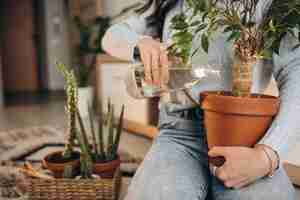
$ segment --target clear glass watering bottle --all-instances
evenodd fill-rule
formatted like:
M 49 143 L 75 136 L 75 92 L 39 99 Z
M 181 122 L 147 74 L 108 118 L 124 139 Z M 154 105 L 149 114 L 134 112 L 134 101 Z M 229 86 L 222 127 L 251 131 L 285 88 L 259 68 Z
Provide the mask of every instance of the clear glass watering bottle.
M 142 63 L 133 63 L 129 69 L 125 81 L 127 92 L 134 98 L 140 99 L 147 98 L 158 97 L 166 93 L 171 93 L 185 90 L 190 89 L 197 84 L 201 84 L 201 81 L 207 78 L 212 79 L 218 80 L 220 77 L 221 70 L 220 66 L 210 64 L 194 66 L 190 65 L 183 66 L 177 64 L 169 67 L 169 81 L 165 85 L 159 86 L 148 84 L 145 80 L 145 72 L 144 67 Z

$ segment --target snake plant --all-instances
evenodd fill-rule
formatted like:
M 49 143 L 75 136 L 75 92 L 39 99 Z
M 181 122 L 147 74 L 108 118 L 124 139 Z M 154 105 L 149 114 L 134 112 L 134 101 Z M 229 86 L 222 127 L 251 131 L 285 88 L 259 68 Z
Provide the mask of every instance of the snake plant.
M 97 120 L 98 126 L 98 131 L 95 127 L 95 119 L 93 116 L 92 109 L 90 105 L 88 105 L 89 117 L 90 135 L 86 130 L 84 123 L 81 116 L 77 110 L 77 116 L 80 128 L 80 132 L 77 132 L 77 137 L 80 147 L 82 155 L 81 164 L 81 172 L 84 177 L 90 177 L 92 173 L 92 162 L 103 163 L 108 162 L 114 160 L 118 158 L 118 149 L 123 126 L 124 112 L 125 108 L 123 104 L 120 115 L 117 124 L 115 123 L 114 112 L 114 106 L 109 99 L 107 107 L 107 115 L 100 114 Z

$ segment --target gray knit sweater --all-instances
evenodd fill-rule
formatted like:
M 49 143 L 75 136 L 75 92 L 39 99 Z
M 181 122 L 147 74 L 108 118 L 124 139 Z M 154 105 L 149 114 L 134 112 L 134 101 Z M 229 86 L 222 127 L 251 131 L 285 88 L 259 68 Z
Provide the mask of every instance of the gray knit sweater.
M 282 41 L 279 53 L 274 55 L 272 61 L 260 61 L 253 67 L 254 71 L 252 92 L 258 93 L 262 93 L 270 81 L 272 74 L 275 78 L 278 86 L 281 102 L 279 113 L 265 135 L 259 143 L 267 145 L 274 149 L 281 156 L 287 152 L 289 139 L 300 133 L 300 48 L 293 50 L 293 46 L 299 41 L 291 36 L 287 36 Z M 125 60 L 134 61 L 133 56 L 133 50 L 141 36 L 146 35 L 152 35 L 152 30 L 146 24 L 145 17 L 147 13 L 140 15 L 134 15 L 120 23 L 116 24 L 109 28 L 102 42 L 104 49 L 110 54 Z M 222 78 L 215 80 L 206 79 L 192 89 L 193 98 L 198 98 L 200 92 L 210 90 L 230 90 L 232 85 L 231 75 L 232 51 L 232 45 L 226 41 L 226 36 L 219 34 L 211 43 L 208 55 L 201 50 L 197 58 L 192 61 L 194 65 L 209 63 L 218 64 L 222 66 Z M 184 8 L 184 3 L 180 2 L 174 9 L 169 12 L 166 18 L 163 33 L 163 42 L 170 40 L 170 19 Z M 260 0 L 258 7 L 257 6 L 256 20 L 260 21 L 262 14 L 269 6 L 272 0 Z M 198 44 L 196 35 L 194 44 Z

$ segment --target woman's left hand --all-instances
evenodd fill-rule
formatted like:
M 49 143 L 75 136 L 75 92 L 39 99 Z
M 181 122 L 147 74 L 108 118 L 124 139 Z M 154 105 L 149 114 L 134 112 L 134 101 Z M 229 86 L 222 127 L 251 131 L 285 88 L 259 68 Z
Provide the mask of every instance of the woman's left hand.
M 235 147 L 213 147 L 208 154 L 210 157 L 214 157 L 221 156 L 225 157 L 226 161 L 223 165 L 215 170 L 215 176 L 224 183 L 225 186 L 229 188 L 240 188 L 245 186 L 255 181 L 256 180 L 265 176 L 270 172 L 270 162 L 268 158 L 264 152 L 261 148 Z

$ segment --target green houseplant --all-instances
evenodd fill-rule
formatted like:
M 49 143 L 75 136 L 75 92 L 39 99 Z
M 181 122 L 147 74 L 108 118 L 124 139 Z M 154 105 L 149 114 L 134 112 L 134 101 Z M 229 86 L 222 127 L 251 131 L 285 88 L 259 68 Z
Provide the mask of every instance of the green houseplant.
M 79 16 L 74 17 L 74 22 L 79 32 L 79 43 L 76 49 L 76 57 L 78 58 L 77 65 L 74 69 L 75 73 L 78 83 L 79 88 L 87 86 L 88 82 L 89 75 L 94 66 L 96 62 L 96 55 L 104 52 L 101 45 L 101 41 L 104 35 L 110 24 L 110 17 L 100 17 L 102 16 L 96 18 L 91 21 L 83 23 Z
M 72 167 L 74 176 L 79 168 L 79 163 L 80 153 L 74 150 L 77 129 L 76 126 L 76 114 L 78 98 L 77 84 L 75 76 L 73 70 L 68 70 L 65 64 L 57 63 L 57 68 L 60 73 L 64 76 L 66 82 L 66 86 L 65 88 L 67 96 L 66 112 L 68 116 L 68 128 L 66 132 L 67 136 L 67 139 L 65 143 L 65 147 L 64 151 L 59 151 L 52 153 L 48 154 L 43 160 L 43 165 L 54 173 L 55 177 L 62 177 L 66 166 L 68 165 Z
M 112 21 L 119 20 L 117 19 L 121 18 L 132 10 L 135 9 L 142 4 L 139 2 L 131 5 L 122 9 L 119 13 L 114 16 L 108 17 L 103 16 L 99 16 L 89 21 L 85 21 L 81 20 L 80 16 L 75 16 L 73 21 L 76 27 L 79 32 L 79 43 L 76 49 L 76 56 L 75 54 L 77 66 L 74 67 L 75 73 L 78 83 L 79 88 L 87 87 L 88 83 L 88 79 L 91 72 L 93 68 L 96 63 L 96 57 L 98 54 L 105 53 L 101 45 L 101 41 L 106 31 L 109 27 Z M 83 105 L 86 106 L 86 104 Z
M 104 52 L 101 45 L 102 36 L 103 37 L 105 32 L 108 28 L 110 23 L 110 17 L 98 17 L 90 21 L 86 22 L 82 22 L 81 18 L 77 16 L 74 18 L 74 22 L 79 32 L 79 43 L 75 50 L 76 52 L 75 58 L 77 59 L 76 64 L 74 68 L 74 72 L 78 83 L 78 97 L 79 101 L 78 103 L 78 107 L 83 118 L 88 118 L 88 112 L 86 106 L 88 102 L 92 102 L 94 93 L 93 91 L 93 87 L 88 85 L 89 78 L 92 71 L 93 71 L 96 64 L 97 55 Z
M 201 94 L 201 106 L 205 112 L 205 126 L 207 130 L 208 144 L 209 148 L 216 146 L 252 146 L 264 135 L 279 107 L 279 98 L 256 94 L 251 94 L 252 76 L 252 68 L 255 63 L 261 60 L 267 59 L 271 59 L 274 53 L 278 53 L 281 40 L 288 34 L 298 38 L 300 35 L 296 36 L 294 29 L 300 27 L 299 16 L 300 18 L 300 2 L 296 0 L 283 1 L 281 0 L 273 0 L 268 10 L 264 13 L 259 22 L 255 20 L 255 14 L 259 0 L 187 0 L 188 11 L 193 13 L 189 16 L 184 13 L 179 14 L 173 18 L 172 22 L 175 33 L 173 36 L 174 43 L 170 50 L 185 61 L 187 61 L 192 53 L 190 52 L 193 34 L 201 33 L 200 45 L 207 53 L 211 42 L 216 32 L 223 32 L 227 37 L 227 41 L 231 43 L 234 54 L 232 69 L 233 87 L 231 92 L 205 92 Z M 295 44 L 295 49 L 299 46 Z
M 81 165 L 81 174 L 85 177 L 91 177 L 92 173 L 100 175 L 103 178 L 112 178 L 114 175 L 116 170 L 120 165 L 120 158 L 118 154 L 118 149 L 123 125 L 124 109 L 123 105 L 121 111 L 117 124 L 115 124 L 114 113 L 114 105 L 108 101 L 107 114 L 106 116 L 99 115 L 99 118 L 97 119 L 98 125 L 98 129 L 97 131 L 94 125 L 94 119 L 90 105 L 88 106 L 89 114 L 90 133 L 91 142 L 89 141 L 89 137 L 80 113 L 78 111 L 78 120 L 80 128 L 80 132 L 77 132 L 77 138 L 79 142 L 82 154 Z

